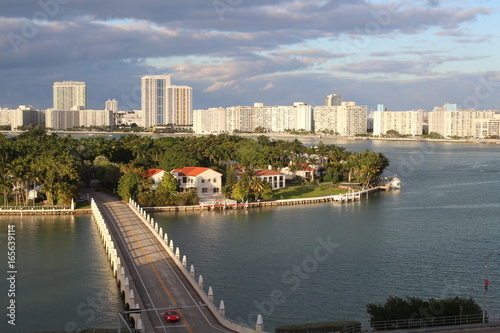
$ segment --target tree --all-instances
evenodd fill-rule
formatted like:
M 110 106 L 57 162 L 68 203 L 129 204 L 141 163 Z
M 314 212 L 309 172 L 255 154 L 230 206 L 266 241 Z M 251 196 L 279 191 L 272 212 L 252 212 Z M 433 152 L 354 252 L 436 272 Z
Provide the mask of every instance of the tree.
M 233 196 L 235 200 L 240 201 L 255 201 L 261 199 L 268 200 L 272 198 L 273 193 L 271 187 L 269 183 L 258 178 L 255 173 L 252 169 L 247 169 L 242 175 L 237 183 L 234 187 L 233 192 Z
M 428 320 L 432 318 L 438 318 L 456 316 L 478 315 L 482 313 L 481 307 L 471 298 L 463 298 L 457 297 L 442 299 L 430 299 L 426 301 L 422 299 L 414 297 L 408 297 L 404 298 L 392 296 L 388 298 L 384 304 L 367 304 L 367 311 L 370 316 L 371 326 L 376 329 L 380 327 L 380 329 L 401 329 L 415 327 L 409 320 L 422 319 Z M 442 325 L 457 325 L 456 318 L 451 318 L 449 322 L 445 320 L 439 321 Z M 480 316 L 473 316 L 477 319 L 468 319 L 470 323 L 483 321 Z M 382 323 L 385 321 L 392 321 L 389 323 Z M 414 321 L 415 323 L 420 321 Z
M 400 133 L 397 131 L 393 129 L 391 129 L 386 132 L 386 136 L 391 137 L 396 137 L 400 136 Z
M 77 194 L 77 189 L 80 178 L 78 174 L 78 168 L 74 159 L 70 156 L 68 152 L 65 151 L 57 155 L 47 153 L 39 156 L 34 160 L 35 171 L 42 185 L 42 190 L 45 194 L 49 205 L 58 204 L 68 205 L 73 197 Z
M 225 179 L 225 184 L 223 188 L 222 189 L 223 194 L 227 197 L 225 198 L 229 198 L 232 196 L 232 192 L 237 182 L 237 178 L 235 170 L 230 161 L 229 160 L 226 166 Z
M 140 192 L 141 185 L 142 181 L 141 176 L 137 173 L 133 172 L 129 172 L 121 177 L 118 183 L 118 189 L 117 194 L 123 199 L 121 200 L 127 201 L 131 198 L 135 200 Z
M 179 184 L 173 175 L 167 172 L 163 176 L 161 181 L 156 188 L 156 192 L 159 204 L 160 205 L 172 204 L 174 202 L 173 197 L 179 192 L 180 186 Z

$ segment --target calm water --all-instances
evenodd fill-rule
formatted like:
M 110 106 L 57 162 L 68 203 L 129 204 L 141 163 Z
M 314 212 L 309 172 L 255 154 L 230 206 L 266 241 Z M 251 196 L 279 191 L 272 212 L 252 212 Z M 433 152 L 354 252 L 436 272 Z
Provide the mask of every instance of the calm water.
M 500 166 L 500 145 L 363 141 L 335 141 L 353 151 L 369 149 L 385 153 L 391 162 L 387 175 L 399 174 L 403 181 L 403 190 L 373 195 L 354 204 L 325 204 L 245 211 L 207 212 L 191 214 L 170 214 L 156 213 L 154 217 L 195 267 L 196 274 L 202 274 L 206 289 L 212 285 L 217 305 L 222 298 L 229 318 L 254 325 L 256 313 L 263 313 L 266 330 L 271 331 L 280 324 L 332 320 L 367 320 L 366 303 L 383 303 L 388 296 L 416 296 L 425 298 L 472 297 L 481 305 L 483 276 L 483 254 L 499 248 Z M 5 248 L 6 224 L 15 222 L 18 234 L 18 324 L 13 332 L 32 330 L 64 329 L 70 323 L 82 327 L 116 327 L 116 314 L 120 307 L 118 291 L 94 226 L 88 217 L 22 219 L 0 218 L 1 246 Z M 488 263 L 488 276 L 490 283 L 487 308 L 492 318 L 500 318 L 500 256 L 493 256 Z M 6 285 L 4 279 L 0 291 L 4 310 Z M 6 267 L 5 255 L 0 257 L 0 267 Z M 305 144 L 314 145 L 319 141 L 309 140 Z M 0 325 L 1 333 L 6 324 L 5 319 Z
M 63 217 L 54 216 L 36 217 L 22 216 L 24 217 L 0 217 L 1 247 L 0 266 L 2 270 L 2 281 L 0 287 L 2 315 L 0 325 L 0 332 L 20 332 L 53 330 L 71 332 L 78 332 L 82 329 L 93 327 L 117 327 L 117 313 L 121 308 L 121 299 L 96 228 L 89 216 Z M 7 275 L 7 224 L 14 224 L 16 228 L 16 263 L 17 273 L 15 302 L 16 300 L 16 326 L 7 325 L 6 309 L 8 300 L 6 279 Z

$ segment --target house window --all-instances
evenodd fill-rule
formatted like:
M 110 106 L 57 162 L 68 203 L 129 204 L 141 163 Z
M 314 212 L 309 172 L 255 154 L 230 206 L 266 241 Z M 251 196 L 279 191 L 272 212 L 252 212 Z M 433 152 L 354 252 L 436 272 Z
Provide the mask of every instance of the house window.
M 213 188 L 213 192 L 214 194 L 219 192 L 219 189 L 217 188 Z
M 187 177 L 183 177 L 183 183 L 187 183 Z
M 215 179 L 214 177 L 213 182 L 216 183 L 217 181 L 216 177 Z
M 202 188 L 202 193 L 208 193 L 208 189 L 206 188 Z
M 205 183 L 205 179 L 202 179 L 201 182 L 204 183 Z

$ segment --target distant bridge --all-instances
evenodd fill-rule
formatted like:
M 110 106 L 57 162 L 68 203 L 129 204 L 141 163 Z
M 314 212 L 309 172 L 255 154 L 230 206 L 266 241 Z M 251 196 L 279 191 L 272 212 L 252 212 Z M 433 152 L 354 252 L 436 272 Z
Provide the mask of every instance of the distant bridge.
M 114 273 L 119 284 L 126 310 L 120 313 L 118 320 L 119 330 L 132 332 L 131 328 L 146 333 L 155 332 L 198 332 L 202 333 L 217 332 L 233 332 L 250 333 L 263 332 L 262 318 L 259 314 L 255 327 L 250 327 L 233 322 L 225 317 L 225 307 L 222 300 L 217 308 L 213 303 L 213 294 L 211 286 L 205 293 L 201 274 L 196 281 L 193 264 L 188 269 L 186 255 L 181 258 L 179 248 L 174 249 L 173 242 L 143 209 L 133 202 L 126 203 L 106 193 L 101 192 L 92 194 L 92 211 Z M 176 308 L 180 317 L 179 322 L 167 323 L 163 315 L 164 310 Z

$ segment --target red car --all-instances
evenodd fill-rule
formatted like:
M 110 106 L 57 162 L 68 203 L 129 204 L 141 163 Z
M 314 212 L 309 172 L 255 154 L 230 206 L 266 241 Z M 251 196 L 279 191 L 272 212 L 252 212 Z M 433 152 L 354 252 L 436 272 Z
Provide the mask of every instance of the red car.
M 166 310 L 164 313 L 164 315 L 166 322 L 175 322 L 180 320 L 178 319 L 180 319 L 178 314 L 177 311 L 173 310 Z

